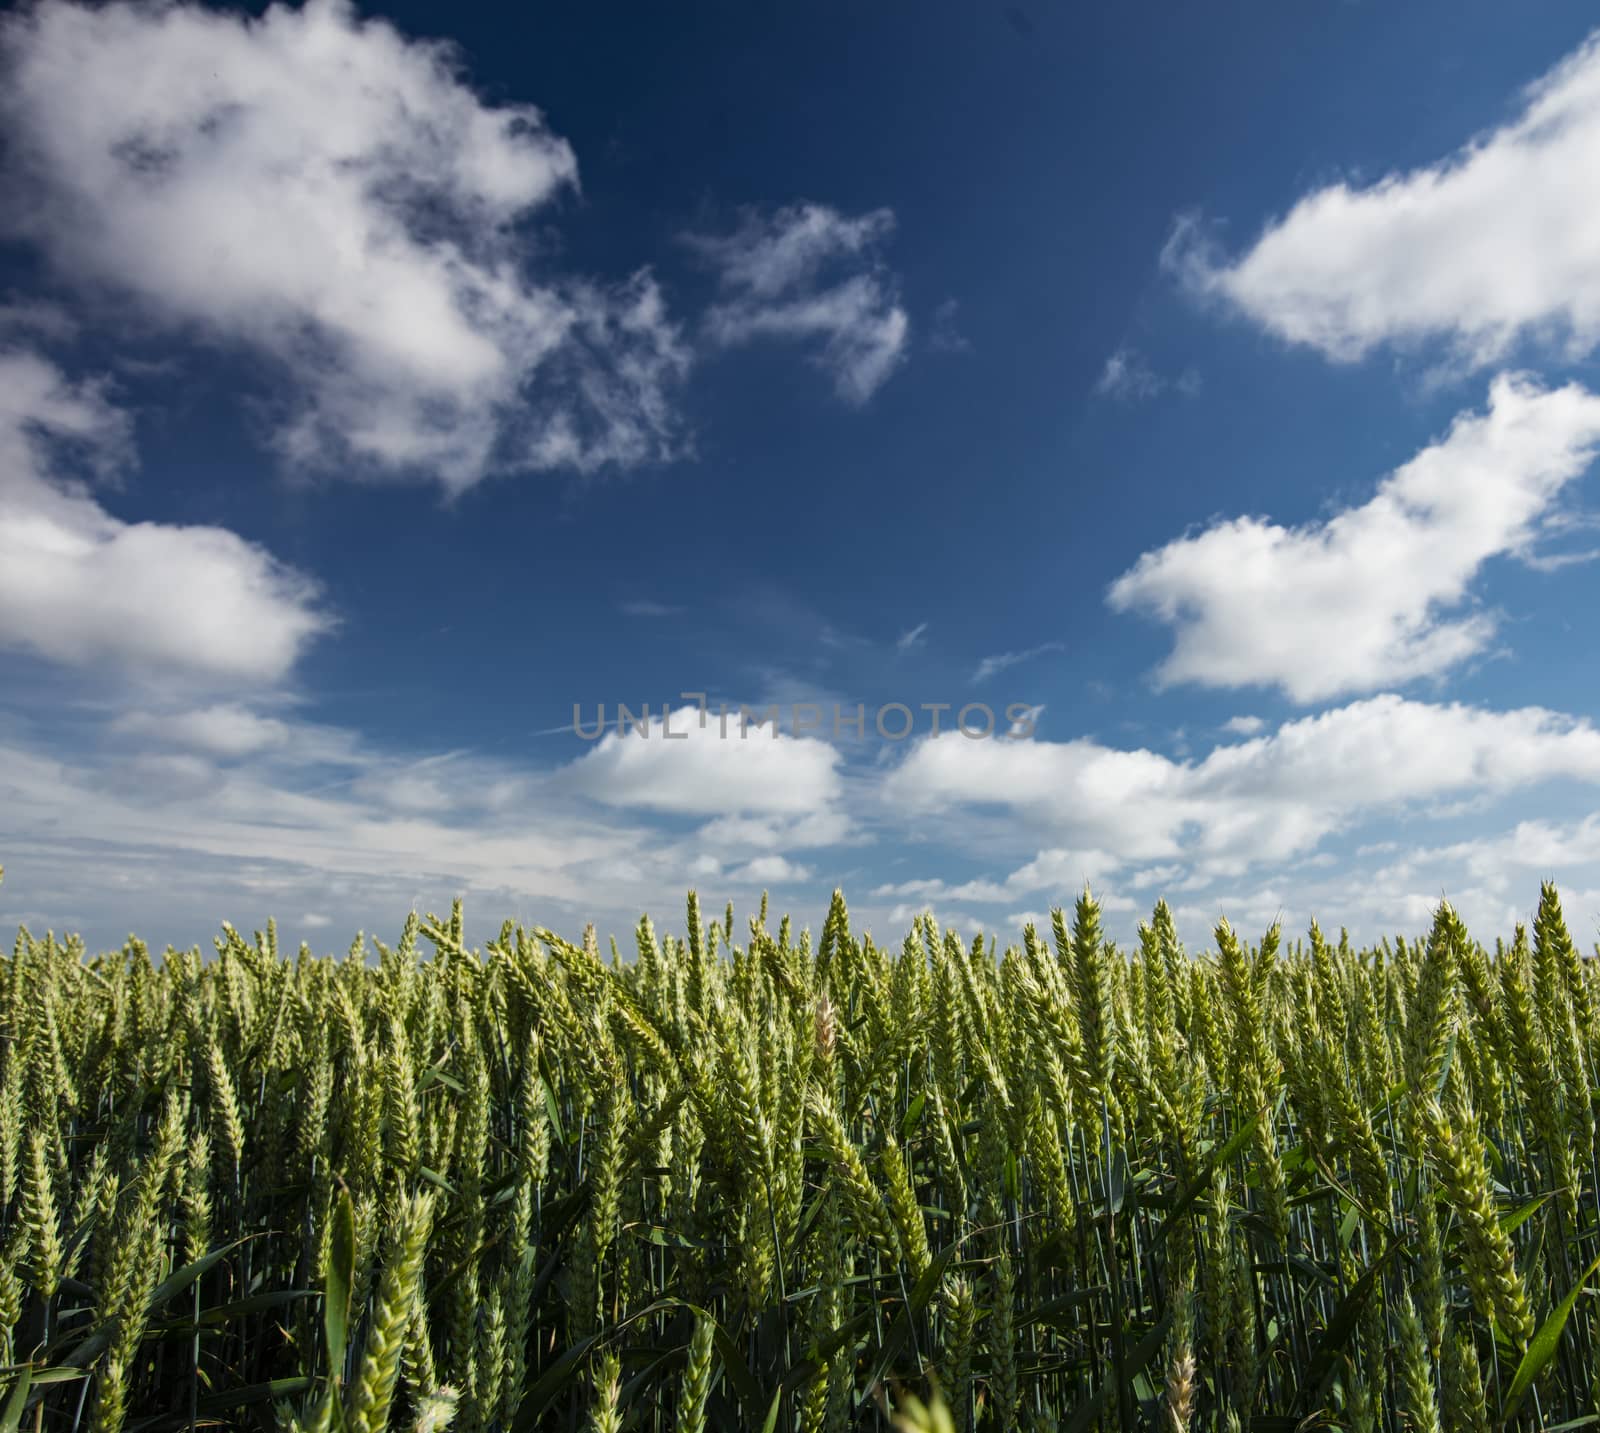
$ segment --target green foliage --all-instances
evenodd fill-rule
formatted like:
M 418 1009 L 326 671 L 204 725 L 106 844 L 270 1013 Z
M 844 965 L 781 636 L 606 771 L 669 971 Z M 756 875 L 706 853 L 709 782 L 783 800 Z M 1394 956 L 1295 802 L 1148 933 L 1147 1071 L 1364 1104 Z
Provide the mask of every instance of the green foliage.
M 641 920 L 634 963 L 603 960 L 591 928 L 579 942 L 508 924 L 480 950 L 467 947 L 463 916 L 409 918 L 395 948 L 359 937 L 343 959 L 280 953 L 275 928 L 248 940 L 226 925 L 212 957 L 129 944 L 111 955 L 23 931 L 0 967 L 0 1429 L 290 1428 L 308 1433 L 533 1433 L 533 1429 L 1074 1430 L 1472 1429 L 1590 1426 L 1600 1375 L 1600 1195 L 1593 1091 L 1600 1022 L 1595 978 L 1546 886 L 1534 933 L 1486 951 L 1443 906 L 1428 936 L 1358 951 L 1313 929 L 1303 946 L 1217 927 L 1212 951 L 1187 952 L 1163 903 L 1128 957 L 1107 939 L 1089 893 L 1001 955 L 921 920 L 897 948 L 857 933 L 837 892 L 817 941 L 758 915 L 737 943 L 732 912 L 707 925 L 693 895 L 681 940 Z

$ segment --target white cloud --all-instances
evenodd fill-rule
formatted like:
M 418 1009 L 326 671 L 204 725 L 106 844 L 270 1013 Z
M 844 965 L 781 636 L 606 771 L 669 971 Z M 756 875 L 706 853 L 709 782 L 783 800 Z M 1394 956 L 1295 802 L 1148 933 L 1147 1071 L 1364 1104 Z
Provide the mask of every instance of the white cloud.
M 1185 369 L 1174 379 L 1155 371 L 1143 355 L 1131 347 L 1122 346 L 1108 358 L 1093 388 L 1095 395 L 1131 404 L 1156 397 L 1171 388 L 1185 397 L 1195 397 L 1201 391 L 1202 381 L 1199 371 L 1192 366 Z
M 1003 904 L 1040 891 L 1081 891 L 1086 883 L 1097 883 L 1124 864 L 1119 856 L 1099 849 L 1043 849 L 1031 860 L 999 881 L 975 879 L 954 883 L 938 879 L 920 879 L 880 886 L 871 893 L 876 898 L 905 898 L 925 900 L 950 900 L 982 904 Z
M 1115 853 L 1097 849 L 1066 849 L 1054 848 L 1041 851 L 1031 860 L 1009 874 L 1005 884 L 1009 893 L 1047 890 L 1081 890 L 1086 883 L 1097 883 L 1121 867 L 1122 862 Z
M 1131 889 L 1140 890 L 1153 888 L 1158 889 L 1174 882 L 1183 877 L 1186 869 L 1180 864 L 1165 864 L 1146 867 L 1128 872 L 1121 877 L 1121 884 Z
M 1387 176 L 1372 185 L 1333 184 L 1306 195 L 1235 261 L 1218 258 L 1191 222 L 1180 225 L 1165 257 L 1198 291 L 1218 296 L 1276 335 L 1342 361 L 1358 359 L 1379 345 L 1442 338 L 1469 364 L 1497 361 L 1522 336 L 1561 337 L 1570 354 L 1588 352 L 1600 338 L 1600 251 L 1595 241 L 1600 199 L 1585 178 L 1600 164 L 1600 37 L 1598 33 L 1527 90 L 1521 114 L 1433 165 Z
M 1110 586 L 1107 599 L 1114 610 L 1145 612 L 1176 628 L 1173 651 L 1156 672 L 1160 683 L 1193 682 L 1209 686 L 1276 685 L 1297 702 L 1309 702 L 1443 673 L 1487 649 L 1498 631 L 1492 613 L 1461 610 L 1481 566 L 1498 555 L 1525 555 L 1563 489 L 1591 464 L 1600 441 L 1600 399 L 1576 384 L 1547 392 L 1525 378 L 1502 374 L 1491 383 L 1487 413 L 1459 415 L 1448 433 L 1386 478 L 1368 502 L 1323 521 L 1289 529 L 1260 517 L 1227 520 L 1148 553 Z
M 849 818 L 841 808 L 831 808 L 797 815 L 719 816 L 704 824 L 695 835 L 696 844 L 713 847 L 731 858 L 755 850 L 774 852 L 812 849 L 849 843 L 854 835 Z
M 631 728 L 624 736 L 613 725 L 591 750 L 567 767 L 564 779 L 571 789 L 610 806 L 686 814 L 803 816 L 829 810 L 842 794 L 838 751 L 825 741 L 790 735 L 752 724 L 742 735 L 738 715 L 730 713 L 725 736 L 714 712 L 701 724 L 700 708 L 688 705 L 671 713 L 665 724 L 660 714 L 651 719 L 647 735 Z
M 75 473 L 84 470 L 106 481 L 132 463 L 132 425 L 94 383 L 73 384 L 52 364 L 30 352 L 0 350 L 0 588 L 0 647 L 29 650 L 54 662 L 83 667 L 107 663 L 135 675 L 276 681 L 286 674 L 307 644 L 331 627 L 313 580 L 229 531 L 215 527 L 123 522 L 105 510 Z
M 883 385 L 903 360 L 909 332 L 909 317 L 898 302 L 897 285 L 877 256 L 894 225 L 893 214 L 885 208 L 852 218 L 819 204 L 795 204 L 765 215 L 749 211 L 732 235 L 686 235 L 688 245 L 718 271 L 723 297 L 706 315 L 706 329 L 713 342 L 732 347 L 757 339 L 822 340 L 815 362 L 832 376 L 837 394 L 850 404 L 863 404 Z
M 1600 548 L 1559 553 L 1539 554 L 1530 554 L 1524 559 L 1529 567 L 1539 572 L 1554 572 L 1568 567 L 1585 564 L 1600 559 Z
M 669 923 L 691 881 L 714 910 L 731 894 L 748 914 L 754 891 L 768 886 L 806 920 L 820 918 L 831 885 L 843 879 L 855 914 L 898 939 L 909 917 L 931 905 L 948 925 L 976 930 L 971 913 L 1036 911 L 1071 898 L 1089 880 L 1119 940 L 1161 893 L 1174 898 L 1184 936 L 1199 943 L 1219 913 L 1255 928 L 1279 914 L 1299 929 L 1312 914 L 1372 934 L 1426 925 L 1432 902 L 1447 893 L 1483 930 L 1499 934 L 1536 899 L 1538 876 L 1554 873 L 1571 896 L 1576 931 L 1600 900 L 1584 883 L 1600 843 L 1600 817 L 1565 825 L 1539 820 L 1479 840 L 1332 856 L 1333 838 L 1369 823 L 1389 835 L 1404 821 L 1433 823 L 1440 803 L 1468 795 L 1504 796 L 1556 779 L 1570 787 L 1600 783 L 1600 731 L 1537 709 L 1499 713 L 1379 697 L 1187 761 L 1082 742 L 1019 744 L 930 737 L 898 768 L 844 773 L 826 811 L 731 814 L 749 800 L 733 787 L 790 789 L 811 779 L 785 766 L 702 780 L 729 791 L 730 811 L 686 830 L 679 792 L 657 772 L 605 774 L 622 795 L 642 790 L 645 810 L 600 812 L 577 797 L 585 758 L 548 772 L 460 752 L 411 758 L 280 714 L 287 736 L 240 755 L 215 733 L 253 729 L 234 714 L 194 724 L 190 746 L 146 723 L 116 724 L 115 741 L 67 753 L 54 726 L 30 747 L 14 719 L 0 738 L 0 856 L 10 868 L 0 918 L 78 929 L 114 944 L 131 928 L 157 942 L 203 940 L 223 915 L 248 931 L 274 912 L 326 912 L 345 940 L 358 926 L 389 931 L 409 907 L 442 910 L 461 893 L 477 941 L 506 917 L 577 931 L 590 918 L 624 938 L 642 909 Z M 946 880 L 897 880 L 872 892 L 856 817 L 872 832 L 899 831 L 926 851 L 967 840 L 985 863 L 1007 861 L 992 877 L 972 872 L 970 854 Z M 990 843 L 983 808 L 999 808 L 1004 841 Z M 1003 944 L 1016 938 L 1021 916 L 999 924 Z
M 923 622 L 901 634 L 896 641 L 896 647 L 899 652 L 905 653 L 925 645 L 925 636 L 929 623 Z
M 960 331 L 957 324 L 959 302 L 951 297 L 941 302 L 934 310 L 932 327 L 928 337 L 928 347 L 936 352 L 944 354 L 964 354 L 972 351 L 972 343 Z
M 1133 401 L 1155 397 L 1166 387 L 1166 381 L 1156 374 L 1137 351 L 1125 347 L 1119 349 L 1108 358 L 1093 390 L 1097 395 L 1127 401 Z
M 728 875 L 728 880 L 735 884 L 802 882 L 810 880 L 813 873 L 807 868 L 790 862 L 787 858 L 775 854 L 756 858 Z
M 397 926 L 407 908 L 444 910 L 457 894 L 494 930 L 505 916 L 575 930 L 591 918 L 625 938 L 642 910 L 669 920 L 692 880 L 718 910 L 728 894 L 748 904 L 763 886 L 826 906 L 811 865 L 797 860 L 799 849 L 856 841 L 839 801 L 826 811 L 723 816 L 687 831 L 668 781 L 645 773 L 634 792 L 644 810 L 598 811 L 579 795 L 594 773 L 575 773 L 588 757 L 555 769 L 526 767 L 467 752 L 414 755 L 369 745 L 355 732 L 277 716 L 285 737 L 234 755 L 246 742 L 215 739 L 250 728 L 240 712 L 211 712 L 182 731 L 166 724 L 185 710 L 142 712 L 143 720 L 111 719 L 99 734 L 77 720 L 71 732 L 16 716 L 0 729 L 0 858 L 9 868 L 0 901 L 0 925 L 44 909 L 51 927 L 81 929 L 94 941 L 118 942 L 132 928 L 156 943 L 204 941 L 224 916 L 250 930 L 272 913 L 325 912 L 344 933 Z M 735 758 L 736 778 L 703 767 L 708 784 L 788 787 L 788 797 L 729 793 L 727 809 L 800 805 L 809 791 L 829 799 L 831 763 L 810 765 L 816 744 L 782 739 L 759 760 Z M 604 771 L 592 787 L 608 802 Z
M 1249 737 L 1257 735 L 1264 729 L 1266 724 L 1262 718 L 1252 715 L 1237 715 L 1223 724 L 1223 730 L 1229 734 Z
M 648 618 L 664 618 L 681 615 L 685 609 L 680 606 L 663 603 L 647 599 L 621 601 L 617 607 L 624 615 Z
M 1259 887 L 1236 882 L 1213 886 L 1204 896 L 1168 889 L 1180 934 L 1198 943 L 1221 914 L 1250 931 L 1262 931 L 1273 919 L 1281 919 L 1289 931 L 1304 931 L 1315 916 L 1325 931 L 1347 925 L 1359 943 L 1399 932 L 1413 934 L 1427 930 L 1439 902 L 1447 898 L 1479 941 L 1510 936 L 1516 922 L 1532 923 L 1543 879 L 1556 881 L 1568 927 L 1581 949 L 1591 949 L 1600 930 L 1600 891 L 1592 881 L 1595 859 L 1600 856 L 1600 818 L 1591 816 L 1570 822 L 1525 821 L 1469 839 L 1435 846 L 1408 845 L 1400 852 L 1391 842 L 1355 852 L 1349 861 L 1329 865 L 1320 879 L 1298 872 L 1291 881 L 1276 872 Z
M 360 778 L 351 785 L 355 795 L 385 810 L 403 814 L 445 816 L 458 810 L 458 800 L 446 774 L 430 772 L 426 763 L 414 767 L 391 770 L 378 770 Z
M 997 654 L 985 657 L 980 661 L 971 678 L 972 684 L 980 684 L 1013 667 L 1049 653 L 1064 650 L 1063 643 L 1051 641 L 1024 650 Z
M 140 711 L 128 713 L 112 722 L 112 731 L 189 748 L 221 758 L 241 758 L 284 747 L 290 740 L 290 727 L 284 721 L 256 713 L 237 703 L 219 703 L 208 706 L 164 713 Z
M 669 393 L 689 359 L 648 273 L 612 289 L 581 281 L 530 282 L 522 270 L 529 249 L 515 227 L 577 183 L 574 154 L 531 106 L 488 106 L 467 85 L 449 45 L 406 38 L 382 19 L 362 20 L 348 0 L 312 0 L 299 10 L 276 4 L 256 19 L 185 4 L 84 6 L 49 0 L 0 21 L 0 112 L 11 146 L 6 227 L 39 243 L 64 277 L 132 297 L 156 322 L 250 348 L 276 361 L 294 389 L 276 441 L 296 464 L 427 475 L 457 490 L 495 469 L 635 463 L 670 453 L 676 438 Z
M 951 734 L 920 739 L 882 783 L 882 800 L 902 820 L 965 808 L 999 808 L 1025 831 L 1050 842 L 1033 864 L 1001 887 L 1007 897 L 1033 887 L 1020 883 L 1044 872 L 1057 851 L 1066 851 L 1066 870 L 1050 869 L 1051 880 L 1090 866 L 1086 853 L 1098 853 L 1107 870 L 1138 863 L 1186 861 L 1223 876 L 1310 852 L 1327 837 L 1376 812 L 1398 812 L 1466 794 L 1497 797 L 1555 779 L 1600 784 L 1600 729 L 1537 707 L 1497 713 L 1458 704 L 1435 705 L 1384 695 L 1284 724 L 1273 734 L 1217 747 L 1201 761 L 1173 760 L 1149 750 L 1118 750 L 1093 741 L 972 742 Z
M 246 929 L 274 910 L 336 911 L 342 928 L 396 922 L 419 899 L 425 908 L 444 909 L 453 895 L 494 895 L 496 924 L 508 905 L 548 921 L 557 910 L 592 916 L 646 899 L 658 909 L 672 892 L 681 902 L 685 850 L 622 821 L 595 822 L 542 786 L 538 803 L 495 804 L 507 771 L 482 761 L 454 760 L 440 781 L 449 799 L 426 811 L 385 799 L 383 775 L 427 774 L 429 766 L 351 746 L 346 768 L 356 779 L 309 782 L 288 764 L 299 734 L 286 747 L 225 767 L 189 754 L 66 753 L 0 740 L 0 846 L 5 852 L 7 898 L 30 900 L 40 890 L 58 890 L 52 921 L 71 920 L 114 937 L 134 927 L 153 939 L 197 940 L 226 916 Z
M 990 903 L 1004 899 L 1005 887 L 989 880 L 973 880 L 959 883 L 924 878 L 880 885 L 869 893 L 876 899 L 893 898 L 930 901 L 936 899 L 959 899 L 984 903 Z

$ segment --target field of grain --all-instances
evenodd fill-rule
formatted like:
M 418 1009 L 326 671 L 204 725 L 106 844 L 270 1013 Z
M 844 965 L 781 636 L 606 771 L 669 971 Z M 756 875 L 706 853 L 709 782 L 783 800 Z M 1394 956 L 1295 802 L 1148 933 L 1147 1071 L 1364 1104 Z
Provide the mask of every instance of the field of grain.
M 462 918 L 409 917 L 394 946 L 361 938 L 338 960 L 224 928 L 215 955 L 127 948 L 90 958 L 80 945 L 20 932 L 0 984 L 0 1430 L 171 1430 L 194 1427 L 459 1430 L 936 1429 L 1197 1430 L 1578 1428 L 1599 1422 L 1600 1323 L 1591 1282 L 1600 1261 L 1594 1062 L 1600 1054 L 1600 984 L 1545 886 L 1533 929 L 1485 949 L 1444 905 L 1426 937 L 1359 950 L 1314 928 L 1294 943 L 1217 926 L 1205 951 L 1186 950 L 1161 904 L 1127 952 L 1106 941 L 1092 897 L 1001 949 L 919 921 L 896 949 L 856 936 L 837 894 L 817 937 L 758 915 L 707 921 L 692 894 L 682 937 L 641 922 L 627 955 L 508 924 L 475 949 Z

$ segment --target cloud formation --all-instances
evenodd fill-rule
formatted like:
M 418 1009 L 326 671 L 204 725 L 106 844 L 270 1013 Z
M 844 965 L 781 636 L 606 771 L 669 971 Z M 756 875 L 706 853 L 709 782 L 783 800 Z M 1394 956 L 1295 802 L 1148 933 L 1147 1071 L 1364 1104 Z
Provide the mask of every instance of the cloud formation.
M 1526 554 L 1565 487 L 1589 467 L 1600 444 L 1600 398 L 1575 384 L 1548 391 L 1527 378 L 1501 374 L 1490 386 L 1487 412 L 1459 414 L 1447 433 L 1382 481 L 1372 499 L 1324 521 L 1288 528 L 1264 518 L 1235 517 L 1146 553 L 1107 592 L 1114 611 L 1145 613 L 1175 628 L 1174 648 L 1155 673 L 1160 684 L 1190 682 L 1213 687 L 1273 685 L 1303 704 L 1441 674 L 1484 652 L 1496 638 L 1497 620 L 1487 611 L 1463 610 L 1473 581 L 1490 558 Z
M 39 244 L 65 280 L 129 298 L 157 325 L 265 355 L 293 385 L 273 436 L 294 464 L 433 478 L 455 491 L 496 470 L 636 464 L 673 453 L 677 440 L 671 393 L 689 364 L 688 351 L 648 272 L 613 286 L 556 277 L 534 283 L 524 270 L 530 248 L 519 226 L 578 183 L 574 154 L 530 105 L 489 106 L 470 89 L 449 44 L 405 38 L 386 21 L 360 18 L 350 0 L 310 0 L 302 9 L 273 4 L 258 18 L 185 4 L 87 6 L 50 0 L 0 19 L 0 118 L 9 140 L 5 229 Z
M 1600 339 L 1600 194 L 1586 179 L 1600 163 L 1600 31 L 1525 91 L 1521 114 L 1436 163 L 1369 184 L 1334 183 L 1307 195 L 1235 259 L 1223 257 L 1192 218 L 1178 225 L 1164 260 L 1199 293 L 1216 297 L 1272 333 L 1341 361 L 1357 360 L 1382 344 L 1412 345 L 1429 338 L 1446 340 L 1459 360 L 1476 366 L 1496 362 L 1523 336 L 1557 337 L 1572 357 L 1592 350 Z
M 612 807 L 712 816 L 756 814 L 798 816 L 825 811 L 841 797 L 840 752 L 823 740 L 791 735 L 751 723 L 743 733 L 737 712 L 729 712 L 725 733 L 715 712 L 702 717 L 699 707 L 687 706 L 650 720 L 645 734 L 632 727 L 624 734 L 617 730 L 618 715 L 611 710 L 611 727 L 592 749 L 566 769 L 566 787 Z
M 980 660 L 970 679 L 972 684 L 980 684 L 1013 667 L 1025 663 L 1043 655 L 1064 650 L 1063 644 L 1058 641 L 1049 641 L 1027 649 L 990 655 Z
M 1192 862 L 1213 874 L 1231 874 L 1305 854 L 1364 815 L 1466 796 L 1497 796 L 1555 778 L 1600 784 L 1600 732 L 1592 724 L 1532 706 L 1500 713 L 1458 704 L 1435 705 L 1384 695 L 1284 724 L 1269 735 L 1217 747 L 1199 761 L 1175 760 L 1148 750 L 1119 750 L 1090 739 L 976 742 L 945 734 L 921 739 L 882 782 L 882 800 L 900 816 L 997 807 L 1082 865 L 1084 852 L 1099 852 L 1101 863 Z
M 179 746 L 217 759 L 237 759 L 274 751 L 289 746 L 292 728 L 285 721 L 258 713 L 239 703 L 223 702 L 160 712 L 133 710 L 117 718 L 111 725 L 112 733 L 165 745 Z
M 685 237 L 689 247 L 717 272 L 722 296 L 706 315 L 705 328 L 713 343 L 730 348 L 763 338 L 814 343 L 813 361 L 831 377 L 838 397 L 856 406 L 866 403 L 903 361 L 910 327 L 907 313 L 898 300 L 898 285 L 878 254 L 895 225 L 892 211 L 881 209 L 853 218 L 820 204 L 794 204 L 769 213 L 747 211 L 737 229 L 726 235 L 692 234 Z
M 1137 351 L 1122 347 L 1108 358 L 1094 389 L 1096 395 L 1130 401 L 1154 397 L 1162 391 L 1166 385 Z
M 132 424 L 95 383 L 71 383 L 55 365 L 33 352 L 0 349 L 0 609 L 0 647 L 26 650 L 54 662 L 83 668 L 109 662 L 116 670 L 157 680 L 178 676 L 207 680 L 280 681 L 310 642 L 332 627 L 314 580 L 230 531 L 216 527 L 121 521 L 103 508 L 79 473 L 106 481 L 132 465 Z
M 1187 368 L 1174 380 L 1154 370 L 1144 356 L 1131 347 L 1122 346 L 1108 358 L 1093 388 L 1094 395 L 1130 404 L 1154 398 L 1173 388 L 1185 397 L 1193 397 L 1199 393 L 1202 383 L 1199 371 L 1192 367 Z
M 924 621 L 900 634 L 895 643 L 896 650 L 901 653 L 906 653 L 926 645 L 926 634 L 929 623 Z

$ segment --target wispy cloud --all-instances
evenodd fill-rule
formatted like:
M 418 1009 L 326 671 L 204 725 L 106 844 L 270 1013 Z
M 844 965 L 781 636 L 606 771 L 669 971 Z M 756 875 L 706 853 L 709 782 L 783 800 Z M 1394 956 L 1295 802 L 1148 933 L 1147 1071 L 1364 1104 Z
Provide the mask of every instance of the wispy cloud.
M 0 299 L 0 336 L 10 337 L 19 334 L 38 341 L 66 341 L 76 337 L 80 330 L 78 322 L 61 306 L 44 300 L 30 298 Z
M 927 340 L 928 347 L 936 352 L 946 354 L 961 354 L 973 351 L 971 341 L 958 329 L 959 302 L 952 298 L 943 301 L 936 307 Z
M 124 713 L 112 722 L 110 729 L 113 734 L 133 736 L 155 744 L 178 746 L 216 758 L 243 758 L 289 746 L 292 728 L 285 720 L 255 711 L 238 703 L 229 702 L 157 712 L 137 710 Z
M 1125 346 L 1120 348 L 1107 359 L 1093 390 L 1097 396 L 1130 403 L 1151 399 L 1171 389 L 1187 397 L 1195 396 L 1201 391 L 1202 381 L 1198 370 L 1192 367 L 1187 368 L 1175 378 L 1170 378 L 1155 371 L 1137 350 Z
M 852 218 L 822 204 L 795 204 L 772 212 L 746 211 L 738 228 L 726 235 L 689 234 L 684 241 L 718 273 L 723 296 L 707 313 L 704 326 L 713 343 L 735 347 L 761 338 L 820 342 L 812 360 L 832 377 L 836 393 L 849 404 L 863 405 L 888 379 L 904 359 L 910 322 L 898 299 L 898 283 L 881 261 L 880 252 L 895 224 L 891 210 L 880 209 Z
M 1525 564 L 1536 571 L 1549 573 L 1573 566 L 1585 564 L 1600 559 L 1600 547 L 1582 550 L 1553 553 L 1531 553 L 1524 557 Z
M 1118 350 L 1108 358 L 1094 388 L 1096 395 L 1130 401 L 1154 397 L 1161 392 L 1165 384 L 1136 351 L 1125 348 Z
M 681 606 L 668 604 L 646 599 L 620 601 L 617 609 L 625 615 L 644 618 L 665 618 L 681 615 L 686 609 Z
M 922 622 L 900 635 L 896 640 L 896 650 L 901 653 L 907 653 L 926 644 L 925 635 L 929 626 L 928 622 Z
M 979 663 L 970 679 L 973 684 L 980 684 L 1013 667 L 1049 653 L 1065 650 L 1063 644 L 1057 641 L 1050 641 L 1025 650 L 1002 653 L 984 657 Z

